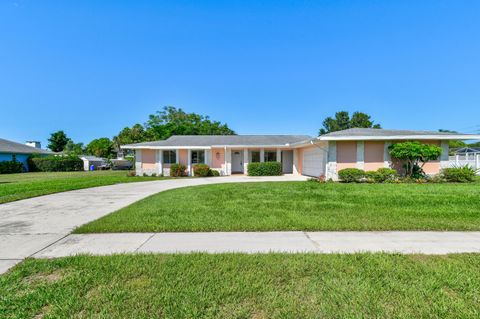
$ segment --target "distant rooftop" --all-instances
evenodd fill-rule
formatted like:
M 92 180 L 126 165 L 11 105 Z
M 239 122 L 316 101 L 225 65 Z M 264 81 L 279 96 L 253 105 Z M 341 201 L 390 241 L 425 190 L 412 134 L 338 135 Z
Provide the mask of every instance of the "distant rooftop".
M 444 132 L 432 131 L 403 130 L 389 129 L 359 128 L 352 128 L 350 129 L 342 130 L 321 135 L 318 139 L 323 140 L 345 140 L 368 139 L 376 139 L 380 140 L 385 139 L 409 139 L 420 138 L 443 139 L 447 140 L 450 139 L 457 140 L 480 139 L 480 135 Z
M 49 154 L 52 152 L 45 150 L 29 146 L 19 143 L 0 138 L 0 153 L 5 153 L 26 154 L 31 154 L 35 153 L 44 154 Z

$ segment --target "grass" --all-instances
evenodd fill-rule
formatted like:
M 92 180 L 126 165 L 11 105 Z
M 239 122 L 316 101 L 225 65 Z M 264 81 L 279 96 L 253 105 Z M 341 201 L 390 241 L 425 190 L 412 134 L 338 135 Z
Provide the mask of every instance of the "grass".
M 0 278 L 0 312 L 3 318 L 227 318 L 475 318 L 480 317 L 480 254 L 468 254 L 440 256 L 371 254 L 332 255 L 295 254 L 291 255 L 274 254 L 256 255 L 228 254 L 215 255 L 200 254 L 181 255 L 121 255 L 97 257 L 81 256 L 50 260 L 27 260 Z
M 54 193 L 78 189 L 122 183 L 155 180 L 151 177 L 128 177 L 126 171 L 84 171 L 80 172 L 44 172 L 0 175 L 0 204 L 2 203 Z
M 118 211 L 78 228 L 77 233 L 127 232 L 200 231 L 263 231 L 286 230 L 355 230 L 359 231 L 372 230 L 480 230 L 480 184 L 350 184 L 302 182 L 273 182 L 267 183 L 221 184 L 190 187 L 162 192 L 135 203 Z

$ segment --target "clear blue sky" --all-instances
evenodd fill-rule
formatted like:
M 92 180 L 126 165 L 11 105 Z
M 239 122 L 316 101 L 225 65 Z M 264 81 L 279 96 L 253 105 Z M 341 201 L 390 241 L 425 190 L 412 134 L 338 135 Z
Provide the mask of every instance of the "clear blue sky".
M 37 139 L 44 143 L 51 132 L 62 129 L 77 142 L 87 142 L 96 137 L 111 137 L 124 127 L 145 122 L 148 115 L 166 105 L 173 105 L 225 122 L 240 134 L 317 134 L 323 119 L 339 110 L 368 112 L 386 128 L 437 130 L 443 128 L 474 132 L 480 128 L 480 1 L 231 1 L 64 1 L 0 0 L 0 137 L 18 141 Z

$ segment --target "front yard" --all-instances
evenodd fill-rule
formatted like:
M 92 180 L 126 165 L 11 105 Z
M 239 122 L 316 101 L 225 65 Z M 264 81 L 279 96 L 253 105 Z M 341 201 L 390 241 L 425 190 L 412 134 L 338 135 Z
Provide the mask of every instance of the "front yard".
M 151 181 L 155 179 L 160 179 L 161 177 L 151 178 L 153 177 L 127 177 L 127 171 L 82 171 L 80 172 L 42 172 L 0 175 L 0 204 L 17 200 L 49 194 L 78 189 L 122 183 L 145 181 Z
M 184 255 L 120 255 L 105 257 L 82 256 L 52 260 L 27 260 L 0 278 L 0 312 L 3 318 L 237 318 L 349 318 L 357 317 L 388 318 L 476 318 L 480 317 L 480 255 L 466 254 L 442 256 L 368 254 L 343 255 L 281 254 L 252 255 L 232 254 L 213 255 L 204 254 Z
M 129 232 L 232 231 L 322 230 L 480 230 L 480 183 L 466 184 L 352 184 L 301 182 L 255 183 L 224 184 L 190 187 L 163 192 L 140 201 L 77 229 L 77 233 Z

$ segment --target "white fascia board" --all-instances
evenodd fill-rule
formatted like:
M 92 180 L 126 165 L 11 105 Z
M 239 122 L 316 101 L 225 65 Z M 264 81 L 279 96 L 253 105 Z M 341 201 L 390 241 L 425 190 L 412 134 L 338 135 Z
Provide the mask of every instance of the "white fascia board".
M 212 145 L 211 148 L 224 148 L 226 147 L 231 149 L 240 148 L 238 149 L 245 148 L 288 148 L 292 147 L 288 144 L 285 144 L 281 145 Z
M 203 149 L 207 150 L 212 148 L 209 146 L 156 146 L 138 145 L 136 146 L 132 145 L 125 145 L 120 147 L 123 149 L 148 149 L 163 150 L 182 149 L 188 149 L 199 150 Z
M 480 135 L 471 135 L 467 134 L 463 135 L 458 134 L 454 135 L 420 135 L 388 136 L 354 136 L 326 137 L 328 136 L 323 137 L 321 136 L 317 138 L 318 140 L 329 141 L 346 141 L 369 140 L 480 140 Z

